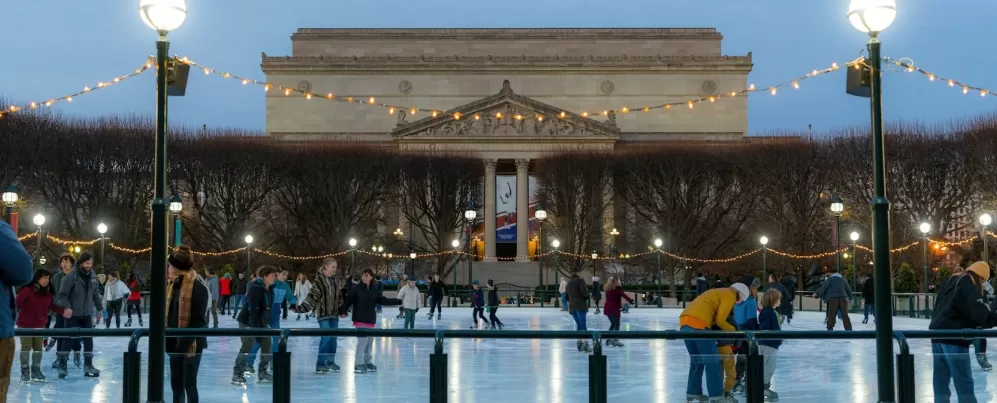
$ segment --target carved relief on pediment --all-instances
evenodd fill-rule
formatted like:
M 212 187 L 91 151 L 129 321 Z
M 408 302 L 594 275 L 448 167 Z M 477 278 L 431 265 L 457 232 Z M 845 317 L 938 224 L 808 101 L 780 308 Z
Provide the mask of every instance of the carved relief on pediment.
M 418 134 L 425 136 L 569 136 L 584 136 L 590 133 L 585 123 L 558 118 L 557 116 L 548 116 L 507 104 L 490 110 L 468 115 L 427 129 Z

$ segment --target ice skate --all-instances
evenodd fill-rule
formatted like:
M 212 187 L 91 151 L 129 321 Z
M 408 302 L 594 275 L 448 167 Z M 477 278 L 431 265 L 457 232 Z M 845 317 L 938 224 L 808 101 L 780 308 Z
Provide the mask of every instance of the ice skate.
M 437 320 L 441 320 L 441 314 L 438 314 L 437 316 Z
M 44 349 L 46 352 L 49 351 L 54 348 L 57 344 L 56 340 L 53 338 L 48 338 Z M 55 368 L 57 364 L 53 363 L 53 368 Z
M 504 324 L 499 324 L 498 327 L 499 330 L 503 330 L 504 328 Z
M 39 365 L 38 367 L 37 365 L 31 367 L 31 380 L 37 382 L 43 382 L 47 381 L 45 376 L 42 372 Z
M 257 375 L 257 383 L 271 383 L 273 382 L 273 378 L 271 374 L 267 372 L 266 368 L 261 368 Z
M 394 318 L 399 319 L 403 319 L 404 317 L 405 316 L 401 313 L 400 313 Z
M 980 353 L 978 354 L 977 355 L 977 360 L 980 366 L 983 371 L 988 371 L 992 370 L 992 366 L 988 361 L 987 357 L 985 353 Z
M 699 402 L 707 402 L 709 401 L 709 397 L 705 395 L 696 395 L 688 394 L 686 398 L 686 402 L 688 403 Z
M 65 379 L 68 374 L 67 362 L 61 361 L 58 364 L 57 368 L 58 372 L 58 378 L 61 379 Z
M 745 392 L 745 386 L 743 382 L 743 377 L 742 379 L 738 379 L 735 385 L 732 389 L 731 393 L 736 394 L 744 394 Z
M 377 372 L 377 368 L 374 364 L 370 363 L 369 363 L 365 365 L 367 372 Z
M 868 323 L 868 319 L 863 319 L 862 324 L 866 324 Z
M 31 379 L 29 368 L 26 366 L 22 366 L 21 369 L 21 382 L 24 383 L 30 383 Z
M 367 372 L 366 366 L 364 365 L 355 365 L 354 372 L 356 374 L 363 374 Z
M 327 365 L 327 367 L 330 371 L 335 372 L 340 372 L 341 368 L 336 363 L 332 362 L 328 362 Z
M 255 371 L 252 364 L 247 364 L 243 372 L 246 375 L 250 375 L 250 376 L 255 373 Z
M 85 365 L 83 370 L 85 378 L 86 377 L 91 378 L 95 378 L 100 376 L 100 371 L 95 368 L 90 364 L 86 364 L 88 365 Z
M 601 313 L 600 308 L 596 307 L 598 308 L 596 308 L 594 313 L 597 315 Z
M 723 396 L 715 398 L 708 400 L 712 403 L 738 403 L 738 400 L 732 395 L 728 393 Z
M 609 340 L 607 343 L 607 345 L 615 347 L 624 347 L 624 344 L 622 343 L 618 340 L 612 339 L 614 340 Z
M 78 368 L 82 367 L 81 362 L 81 356 L 79 351 L 74 351 L 73 353 L 73 357 L 74 365 Z
M 301 317 L 300 313 L 299 315 L 298 313 L 296 320 L 296 321 L 300 321 Z M 306 318 L 307 320 L 307 315 Z
M 236 385 L 246 385 L 246 380 L 242 373 L 238 373 L 233 375 L 231 380 L 231 384 Z
M 143 321 L 140 316 L 139 319 L 139 327 L 144 327 L 144 325 Z
M 579 352 L 589 353 L 592 351 L 590 346 L 588 342 L 577 341 L 577 347 Z
M 132 320 L 130 317 L 126 322 L 124 326 L 127 327 L 131 327 L 132 321 Z
M 766 384 L 765 386 L 764 395 L 764 400 L 767 402 L 778 402 L 779 400 L 778 393 L 775 392 L 770 389 L 770 384 Z

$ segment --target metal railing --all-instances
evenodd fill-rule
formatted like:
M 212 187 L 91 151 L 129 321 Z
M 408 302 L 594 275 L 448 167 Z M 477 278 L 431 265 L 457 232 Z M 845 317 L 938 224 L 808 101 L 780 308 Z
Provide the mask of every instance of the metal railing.
M 598 331 L 538 331 L 516 330 L 497 332 L 482 332 L 471 330 L 338 329 L 217 329 L 167 329 L 167 337 L 278 337 L 278 343 L 273 353 L 274 380 L 272 401 L 276 403 L 291 403 L 291 353 L 287 351 L 287 338 L 292 337 L 390 337 L 433 338 L 434 350 L 430 355 L 429 402 L 444 403 L 448 398 L 448 358 L 444 351 L 445 339 L 551 339 L 592 340 L 593 352 L 588 358 L 589 386 L 589 403 L 607 403 L 607 362 L 602 350 L 602 339 L 686 340 L 740 339 L 748 342 L 746 378 L 746 402 L 751 403 L 763 403 L 763 358 L 758 349 L 758 341 L 770 339 L 793 340 L 838 340 L 875 339 L 876 331 L 827 332 L 823 331 L 767 331 L 747 332 L 681 331 L 677 330 L 608 332 Z M 138 403 L 142 401 L 140 385 L 142 375 L 141 354 L 138 349 L 141 339 L 149 334 L 147 329 L 124 330 L 120 329 L 15 329 L 15 336 L 48 337 L 129 337 L 130 341 L 124 359 L 122 389 L 124 403 Z M 914 360 L 907 339 L 959 339 L 970 340 L 997 336 L 997 330 L 970 330 L 936 331 L 908 330 L 893 332 L 893 338 L 898 342 L 899 351 L 896 355 L 897 379 L 897 403 L 911 403 L 915 402 Z M 149 382 L 166 382 L 163 378 Z

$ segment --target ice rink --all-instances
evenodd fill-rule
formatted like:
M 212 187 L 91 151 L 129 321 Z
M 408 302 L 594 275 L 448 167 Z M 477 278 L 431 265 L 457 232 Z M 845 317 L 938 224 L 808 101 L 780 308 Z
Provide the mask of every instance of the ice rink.
M 574 403 L 587 401 L 587 357 L 575 349 L 575 340 L 517 340 L 455 339 L 446 341 L 449 363 L 450 402 L 555 402 Z M 292 353 L 292 402 L 424 402 L 428 399 L 430 339 L 382 338 L 375 340 L 373 361 L 379 372 L 353 375 L 355 339 L 340 337 L 336 361 L 344 372 L 321 375 L 314 373 L 318 338 L 290 338 L 289 349 Z M 877 397 L 874 340 L 828 341 L 786 341 L 780 349 L 773 387 L 783 402 L 875 402 Z M 623 348 L 605 347 L 609 367 L 608 384 L 610 401 L 651 403 L 684 401 L 689 358 L 682 342 L 630 340 Z M 103 372 L 99 379 L 87 379 L 70 362 L 70 376 L 60 381 L 49 367 L 55 352 L 45 353 L 47 383 L 20 384 L 18 363 L 15 359 L 8 401 L 37 403 L 42 402 L 121 402 L 122 356 L 128 341 L 123 338 L 96 338 L 95 366 Z M 244 387 L 229 384 L 238 340 L 234 338 L 211 338 L 200 367 L 199 386 L 202 402 L 271 402 L 272 384 L 257 385 L 253 376 Z M 575 326 L 568 314 L 555 308 L 503 308 L 498 312 L 507 329 L 572 330 Z M 679 309 L 634 309 L 622 316 L 622 330 L 654 330 L 677 329 Z M 912 340 L 911 345 L 915 358 L 917 401 L 932 401 L 930 344 L 924 340 Z M 467 329 L 471 323 L 471 308 L 447 308 L 441 321 L 427 319 L 424 307 L 417 316 L 417 328 Z M 984 401 L 997 394 L 996 372 L 982 372 L 973 360 L 977 397 Z M 802 312 L 784 330 L 824 330 L 822 313 Z M 387 307 L 378 322 L 382 328 L 402 328 L 403 320 L 393 318 L 398 310 Z M 896 329 L 926 329 L 928 321 L 921 319 L 895 318 Z M 589 329 L 606 329 L 610 325 L 605 316 L 588 314 Z M 282 327 L 317 327 L 315 320 L 297 321 L 292 311 Z M 851 316 L 856 330 L 874 330 L 873 324 L 861 325 L 861 315 Z M 235 327 L 234 320 L 225 317 L 222 327 Z M 147 383 L 143 361 L 142 398 Z M 172 397 L 167 379 L 166 384 L 167 402 Z M 351 323 L 342 319 L 341 327 Z

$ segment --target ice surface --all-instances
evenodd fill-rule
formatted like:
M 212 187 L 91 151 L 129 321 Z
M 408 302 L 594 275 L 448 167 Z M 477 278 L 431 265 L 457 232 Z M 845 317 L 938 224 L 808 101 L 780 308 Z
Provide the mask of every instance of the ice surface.
M 576 351 L 574 340 L 548 340 L 447 339 L 450 402 L 584 402 L 588 399 L 587 356 Z M 377 373 L 353 375 L 355 339 L 340 337 L 336 361 L 345 371 L 320 376 L 314 372 L 318 338 L 293 338 L 288 342 L 292 357 L 292 402 L 355 402 L 360 401 L 421 402 L 428 400 L 430 339 L 384 338 L 376 339 L 373 362 L 379 367 Z M 784 402 L 875 402 L 877 395 L 874 340 L 828 341 L 786 341 L 780 349 L 773 387 Z M 651 403 L 684 401 L 689 358 L 681 341 L 630 340 L 624 348 L 605 348 L 609 367 L 608 384 L 610 401 Z M 45 384 L 19 384 L 19 363 L 15 360 L 8 402 L 46 402 L 121 402 L 122 356 L 128 342 L 123 338 L 96 338 L 95 366 L 102 370 L 100 379 L 86 379 L 70 362 L 70 376 L 60 381 L 49 367 L 55 353 L 46 353 L 44 371 L 50 380 Z M 272 402 L 272 384 L 257 385 L 251 376 L 246 386 L 229 385 L 238 340 L 234 338 L 213 338 L 203 357 L 198 378 L 201 402 Z M 568 314 L 555 308 L 502 308 L 498 313 L 508 329 L 572 330 L 575 326 Z M 623 330 L 661 330 L 677 328 L 679 309 L 635 308 L 621 318 Z M 917 401 L 932 401 L 930 343 L 916 339 L 910 343 L 915 356 Z M 417 328 L 466 329 L 471 323 L 471 308 L 447 308 L 441 321 L 429 320 L 423 308 L 417 316 Z M 996 372 L 982 372 L 973 360 L 973 372 L 978 398 L 984 401 L 997 394 Z M 823 313 L 799 312 L 792 323 L 784 326 L 784 330 L 823 330 Z M 387 307 L 378 322 L 382 328 L 402 328 L 403 320 L 393 318 L 398 311 Z M 895 318 L 896 329 L 927 329 L 926 319 Z M 588 314 L 589 329 L 606 329 L 610 325 L 605 316 Z M 314 319 L 299 322 L 291 312 L 283 327 L 318 327 Z M 851 315 L 856 330 L 872 330 L 874 324 L 862 325 L 860 315 Z M 142 395 L 145 399 L 147 363 L 143 362 Z M 224 318 L 222 327 L 235 327 L 232 318 Z M 166 379 L 166 401 L 173 398 Z

